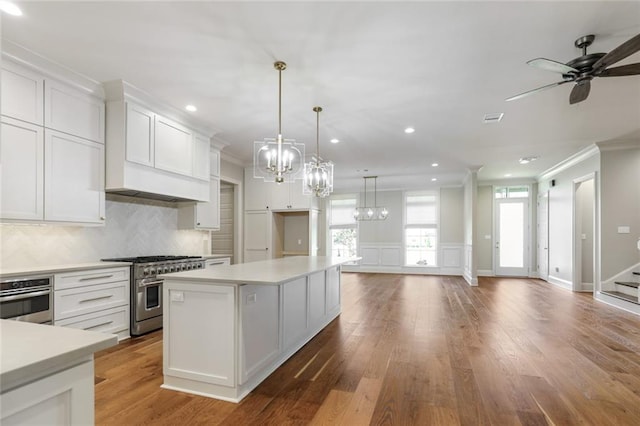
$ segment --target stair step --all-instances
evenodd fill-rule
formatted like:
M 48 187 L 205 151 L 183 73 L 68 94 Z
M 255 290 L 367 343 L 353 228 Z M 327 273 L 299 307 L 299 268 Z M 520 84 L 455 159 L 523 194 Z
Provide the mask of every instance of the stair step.
M 631 296 L 624 293 L 619 292 L 615 291 L 601 291 L 602 294 L 604 294 L 624 300 L 637 304 L 640 304 L 637 297 Z
M 640 283 L 636 282 L 631 282 L 615 281 L 615 284 L 621 285 L 629 287 L 636 288 L 637 289 L 640 285 Z

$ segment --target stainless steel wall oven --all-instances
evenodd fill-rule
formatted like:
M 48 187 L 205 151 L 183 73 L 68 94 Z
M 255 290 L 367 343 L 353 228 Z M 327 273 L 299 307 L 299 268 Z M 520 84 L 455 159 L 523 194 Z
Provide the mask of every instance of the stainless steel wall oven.
M 0 317 L 3 319 L 10 319 L 20 321 L 51 324 L 53 317 L 53 278 L 50 276 L 38 276 L 36 277 L 20 277 L 7 279 L 3 279 L 0 283 Z

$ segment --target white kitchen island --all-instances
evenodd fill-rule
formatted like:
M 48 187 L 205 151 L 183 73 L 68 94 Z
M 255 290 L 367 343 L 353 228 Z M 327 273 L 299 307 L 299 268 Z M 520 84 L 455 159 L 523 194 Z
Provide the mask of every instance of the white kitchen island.
M 340 265 L 357 259 L 300 256 L 255 262 L 163 275 L 164 310 L 163 315 L 163 365 L 164 383 L 162 387 L 234 402 L 238 402 L 278 367 L 340 314 Z

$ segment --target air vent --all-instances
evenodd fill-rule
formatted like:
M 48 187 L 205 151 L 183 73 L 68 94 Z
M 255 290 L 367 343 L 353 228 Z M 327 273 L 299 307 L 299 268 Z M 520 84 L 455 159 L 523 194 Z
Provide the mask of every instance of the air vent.
M 489 114 L 485 114 L 483 122 L 486 124 L 500 122 L 504 115 L 504 113 L 487 113 Z

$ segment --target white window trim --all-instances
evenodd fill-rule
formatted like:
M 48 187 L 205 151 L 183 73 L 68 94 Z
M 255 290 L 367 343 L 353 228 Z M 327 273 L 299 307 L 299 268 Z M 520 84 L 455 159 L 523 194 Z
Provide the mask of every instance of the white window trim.
M 404 268 L 419 269 L 440 269 L 440 265 L 441 261 L 440 256 L 441 239 L 440 230 L 440 190 L 415 190 L 413 191 L 403 191 L 402 212 L 402 264 Z M 410 265 L 406 264 L 406 229 L 410 229 L 425 228 L 432 228 L 436 229 L 437 235 L 436 258 L 436 265 Z M 416 195 L 422 195 L 420 194 L 429 195 L 434 194 L 436 197 L 436 224 L 407 224 L 407 196 Z
M 359 200 L 358 193 L 350 193 L 348 194 L 335 194 L 330 197 L 325 204 L 326 208 L 326 216 L 325 220 L 326 224 L 325 229 L 326 229 L 325 242 L 325 256 L 331 256 L 333 248 L 332 249 L 331 230 L 334 229 L 343 229 L 356 228 L 356 254 L 359 255 L 360 251 L 360 241 L 359 222 L 357 221 L 353 224 L 349 224 L 331 225 L 331 209 L 332 211 L 331 202 L 332 200 L 355 199 L 357 208 Z

